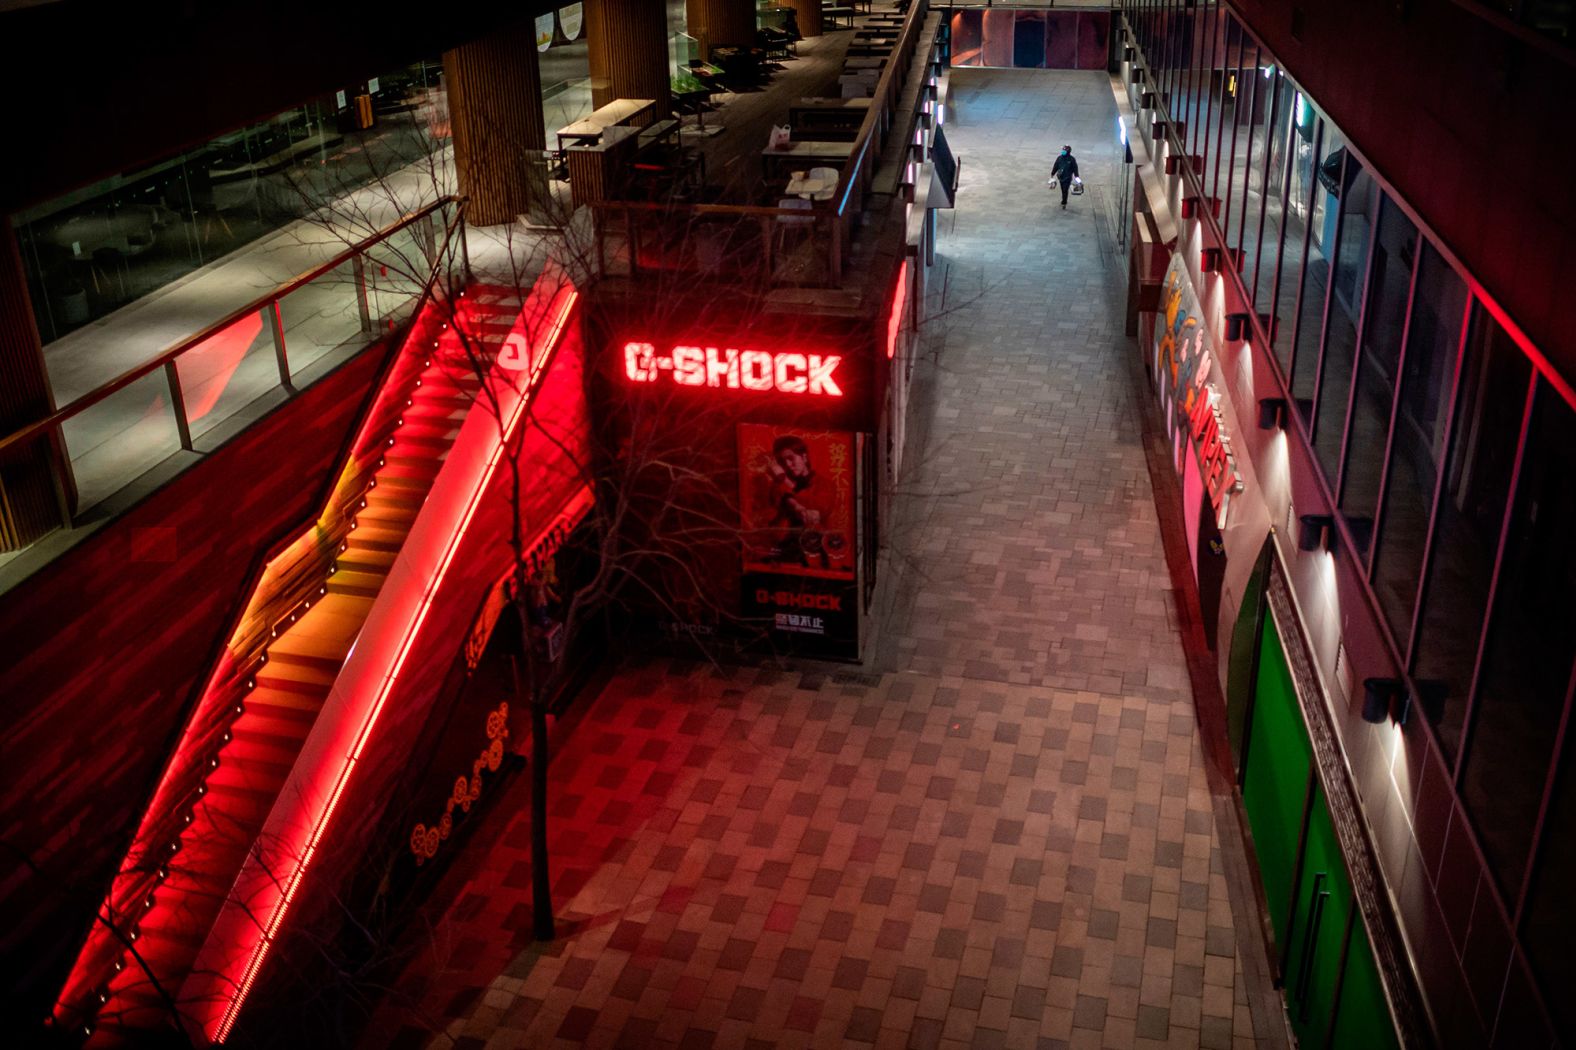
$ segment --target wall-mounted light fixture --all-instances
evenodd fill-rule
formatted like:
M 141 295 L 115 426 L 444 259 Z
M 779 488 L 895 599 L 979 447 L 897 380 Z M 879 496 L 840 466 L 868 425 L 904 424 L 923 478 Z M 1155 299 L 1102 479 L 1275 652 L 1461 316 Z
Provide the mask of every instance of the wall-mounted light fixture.
M 1223 250 L 1218 247 L 1212 247 L 1201 250 L 1201 271 L 1214 273 L 1220 271 Z
M 1298 548 L 1305 552 L 1314 552 L 1322 549 L 1328 551 L 1333 543 L 1333 518 L 1328 515 L 1299 515 L 1299 525 Z
M 1226 314 L 1226 337 L 1228 341 L 1240 341 L 1245 338 L 1248 320 L 1248 314 L 1244 312 L 1235 312 Z
M 1157 118 L 1152 121 L 1151 134 L 1154 141 L 1159 142 L 1165 137 L 1166 123 L 1164 120 Z M 1168 174 L 1173 170 L 1169 166 L 1169 162 L 1170 158 L 1168 158 Z
M 1410 707 L 1410 697 L 1403 682 L 1397 679 L 1375 677 L 1364 679 L 1364 696 L 1362 715 L 1364 721 L 1373 724 L 1383 724 L 1387 719 L 1404 726 Z
M 1155 93 L 1151 91 L 1146 91 L 1141 93 L 1140 98 L 1140 109 L 1150 110 L 1154 109 L 1157 101 Z
M 1182 169 L 1183 159 L 1180 154 L 1170 153 L 1165 157 L 1163 167 L 1166 174 L 1176 174 L 1180 173 Z M 1159 139 L 1159 133 L 1155 137 Z
M 1258 427 L 1263 430 L 1282 429 L 1286 426 L 1288 408 L 1286 400 L 1281 398 L 1266 398 L 1258 401 Z
M 1142 68 L 1135 65 L 1130 71 L 1129 79 L 1132 84 L 1142 84 L 1144 80 L 1144 72 Z
M 1183 218 L 1188 219 L 1194 218 L 1198 214 L 1199 197 L 1188 194 L 1181 199 L 1181 214 Z M 1218 249 L 1206 249 L 1212 251 L 1216 251 L 1218 254 Z
M 1136 57 L 1136 49 L 1132 45 L 1124 48 L 1124 60 L 1128 62 L 1134 61 Z
M 1364 516 L 1344 515 L 1347 526 L 1357 547 L 1364 550 L 1368 548 L 1374 529 L 1374 521 L 1372 517 Z

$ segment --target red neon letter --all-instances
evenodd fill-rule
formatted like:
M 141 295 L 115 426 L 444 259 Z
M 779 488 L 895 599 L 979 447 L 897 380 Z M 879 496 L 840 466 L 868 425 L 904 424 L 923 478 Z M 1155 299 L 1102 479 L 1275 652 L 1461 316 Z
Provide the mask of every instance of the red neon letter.
M 736 390 L 740 384 L 739 352 L 731 348 L 719 351 L 717 347 L 707 347 L 705 351 L 706 371 L 706 385 L 713 387 L 726 386 Z
M 804 355 L 796 353 L 784 353 L 777 355 L 775 363 L 775 385 L 780 392 L 789 393 L 804 393 L 809 385 L 805 376 L 808 366 Z M 795 370 L 795 374 L 790 375 L 790 370 Z
M 706 384 L 705 355 L 699 347 L 691 346 L 676 346 L 673 353 L 674 380 L 683 385 L 702 385 Z
M 625 361 L 626 375 L 630 380 L 638 382 L 652 381 L 657 377 L 652 364 L 655 350 L 651 343 L 630 342 L 625 345 Z
M 831 396 L 842 396 L 842 391 L 835 381 L 832 374 L 841 360 L 841 356 L 833 355 L 823 357 L 819 355 L 809 355 L 809 368 L 808 389 L 811 394 L 823 394 Z
M 745 389 L 757 391 L 769 391 L 773 389 L 773 359 L 769 353 L 747 350 L 742 353 L 740 360 L 742 385 Z

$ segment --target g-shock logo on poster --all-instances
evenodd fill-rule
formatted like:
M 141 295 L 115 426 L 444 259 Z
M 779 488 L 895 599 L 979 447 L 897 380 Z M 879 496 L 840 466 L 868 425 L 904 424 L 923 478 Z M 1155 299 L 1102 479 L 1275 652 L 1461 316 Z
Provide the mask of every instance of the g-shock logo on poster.
M 626 378 L 636 383 L 653 383 L 666 374 L 676 385 L 832 397 L 844 396 L 835 374 L 843 359 L 840 355 L 792 352 L 771 352 L 712 346 L 678 345 L 660 355 L 653 343 L 627 342 L 624 346 L 624 370 Z

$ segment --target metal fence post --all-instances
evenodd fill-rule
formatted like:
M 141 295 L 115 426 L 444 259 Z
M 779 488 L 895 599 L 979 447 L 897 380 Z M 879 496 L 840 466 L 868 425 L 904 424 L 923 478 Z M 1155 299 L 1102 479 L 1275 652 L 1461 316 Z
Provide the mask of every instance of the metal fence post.
M 285 336 L 282 321 L 281 301 L 276 299 L 265 308 L 274 344 L 277 367 L 281 385 L 293 395 L 294 391 L 286 350 Z
M 165 362 L 164 369 L 169 390 L 181 447 L 185 450 L 193 451 L 193 444 L 177 367 L 174 360 Z
M 369 334 L 372 330 L 372 322 L 369 304 L 365 258 L 359 251 L 352 258 L 353 275 L 360 323 L 362 332 Z

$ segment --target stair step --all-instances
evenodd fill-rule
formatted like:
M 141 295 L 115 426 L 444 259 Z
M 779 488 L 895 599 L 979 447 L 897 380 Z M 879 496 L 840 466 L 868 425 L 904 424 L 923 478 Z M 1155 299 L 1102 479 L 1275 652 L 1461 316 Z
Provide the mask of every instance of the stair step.
M 214 816 L 205 817 L 211 827 L 218 829 L 217 839 L 249 849 L 250 842 L 238 842 L 238 836 L 223 834 L 227 830 L 234 831 L 248 827 L 261 827 L 276 800 L 276 795 L 226 783 L 210 783 L 205 805 L 211 802 L 215 810 Z M 183 846 L 183 854 L 189 849 L 201 848 L 193 844 Z
M 325 697 L 337 674 L 338 668 L 271 659 L 256 674 L 257 687 L 250 691 L 244 701 L 248 706 L 255 702 L 285 704 L 284 697 L 275 698 L 266 694 L 273 692 L 315 699 L 317 705 Z
M 403 527 L 394 527 L 370 523 L 361 524 L 349 534 L 348 543 L 350 548 L 367 548 L 393 552 L 397 552 L 403 545 L 408 535 L 408 529 Z
M 336 561 L 340 572 L 348 571 L 352 572 L 386 574 L 396 559 L 398 553 L 362 547 L 348 547 L 339 554 Z M 369 507 L 361 512 L 359 520 L 367 524 L 383 521 L 409 528 L 411 518 L 397 518 L 367 517 L 374 509 Z M 330 587 L 334 578 L 330 576 Z
M 387 575 L 381 572 L 369 573 L 352 571 L 343 568 L 330 579 L 328 586 L 331 593 L 375 598 L 380 592 Z
M 406 464 L 398 462 L 388 464 L 380 470 L 378 478 L 380 491 L 386 489 L 397 492 L 402 496 L 416 491 L 423 501 L 432 484 L 432 475 L 426 471 L 414 471 Z
M 293 766 L 299 755 L 305 738 L 279 735 L 262 731 L 258 728 L 249 726 L 244 729 L 238 726 L 233 732 L 233 738 L 222 754 L 225 759 L 233 753 L 251 760 Z
M 285 781 L 290 767 L 238 758 L 229 755 L 227 750 L 221 756 L 219 768 L 209 772 L 207 779 L 210 788 L 220 786 L 267 795 L 277 796 Z

